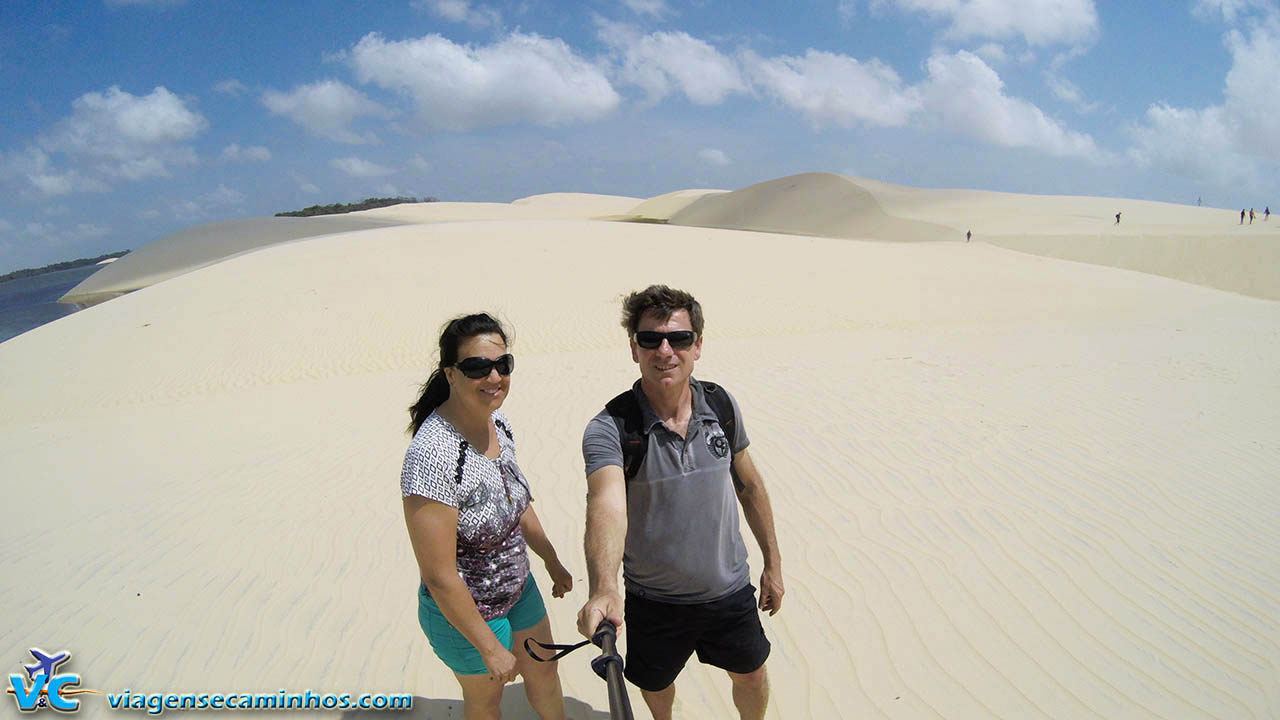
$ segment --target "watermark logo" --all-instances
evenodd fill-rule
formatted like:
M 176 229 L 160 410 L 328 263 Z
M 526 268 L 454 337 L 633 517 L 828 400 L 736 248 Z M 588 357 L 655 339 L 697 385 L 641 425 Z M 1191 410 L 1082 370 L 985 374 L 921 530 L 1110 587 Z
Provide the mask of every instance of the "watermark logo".
M 71 659 L 71 653 L 65 650 L 57 653 L 48 653 L 36 647 L 29 650 L 36 663 L 22 665 L 26 676 L 17 672 L 9 675 L 9 687 L 6 692 L 13 695 L 20 711 L 27 712 L 48 708 L 63 712 L 77 712 L 81 702 L 71 697 L 76 694 L 97 691 L 79 689 L 80 677 L 78 673 L 58 673 L 57 669 Z

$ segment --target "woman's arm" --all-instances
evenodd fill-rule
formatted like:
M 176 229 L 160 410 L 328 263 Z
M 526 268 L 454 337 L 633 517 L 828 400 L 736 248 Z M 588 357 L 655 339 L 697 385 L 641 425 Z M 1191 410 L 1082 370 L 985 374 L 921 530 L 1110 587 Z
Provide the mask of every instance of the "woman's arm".
M 522 514 L 520 520 L 520 528 L 528 547 L 541 558 L 553 582 L 552 595 L 557 598 L 562 597 L 572 589 L 573 583 L 572 575 L 559 560 L 553 545 L 547 536 L 531 503 Z
M 514 679 L 516 659 L 497 638 L 481 616 L 469 591 L 457 572 L 456 553 L 458 512 L 454 507 L 416 495 L 408 495 L 403 500 L 406 524 L 422 580 L 446 619 L 480 652 L 483 661 L 491 676 L 503 684 Z

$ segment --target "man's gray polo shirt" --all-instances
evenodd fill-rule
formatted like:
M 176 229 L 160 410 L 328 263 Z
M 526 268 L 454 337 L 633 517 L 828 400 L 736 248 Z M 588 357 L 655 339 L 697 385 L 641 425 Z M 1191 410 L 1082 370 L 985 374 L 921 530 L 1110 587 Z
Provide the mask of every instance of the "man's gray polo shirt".
M 749 444 L 738 403 L 730 396 L 737 428 L 735 447 L 728 449 L 724 434 L 699 382 L 691 378 L 692 413 L 685 438 L 668 429 L 657 417 L 637 380 L 632 389 L 639 402 L 649 449 L 635 477 L 627 481 L 627 530 L 622 564 L 626 591 L 651 599 L 678 604 L 709 602 L 734 593 L 749 584 L 746 549 L 740 532 L 738 504 L 730 473 L 731 457 Z M 608 465 L 623 466 L 622 444 L 614 420 L 603 410 L 589 422 L 584 433 L 583 452 L 587 475 Z

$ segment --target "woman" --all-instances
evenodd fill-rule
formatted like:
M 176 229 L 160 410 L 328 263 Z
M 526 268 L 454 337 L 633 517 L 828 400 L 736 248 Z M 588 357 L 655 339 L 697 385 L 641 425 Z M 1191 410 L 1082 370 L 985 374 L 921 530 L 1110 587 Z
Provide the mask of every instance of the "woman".
M 454 672 L 462 689 L 466 719 L 499 718 L 503 685 L 521 674 L 530 704 L 543 720 L 564 719 L 563 699 L 556 664 L 535 662 L 521 650 L 525 638 L 552 643 L 543 600 L 530 571 L 526 545 L 541 557 L 553 583 L 552 595 L 560 598 L 572 588 L 572 576 L 560 562 L 531 505 L 531 491 L 516 462 L 514 438 L 509 422 L 499 410 L 508 392 L 515 359 L 507 350 L 507 337 L 499 323 L 488 314 L 472 314 L 449 321 L 439 339 L 440 361 L 410 411 L 412 439 L 402 468 L 401 487 L 408 532 L 420 570 L 419 621 L 436 654 Z

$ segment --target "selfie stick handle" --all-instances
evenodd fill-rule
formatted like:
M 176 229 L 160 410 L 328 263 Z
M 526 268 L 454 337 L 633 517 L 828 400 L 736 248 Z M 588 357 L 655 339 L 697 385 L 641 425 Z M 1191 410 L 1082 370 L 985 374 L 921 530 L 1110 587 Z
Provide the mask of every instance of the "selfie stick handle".
M 616 628 L 609 620 L 604 620 L 598 625 L 591 642 L 602 649 L 602 654 L 593 660 L 591 664 L 593 670 L 607 682 L 611 720 L 633 720 L 633 715 L 623 676 L 623 659 L 616 651 Z

